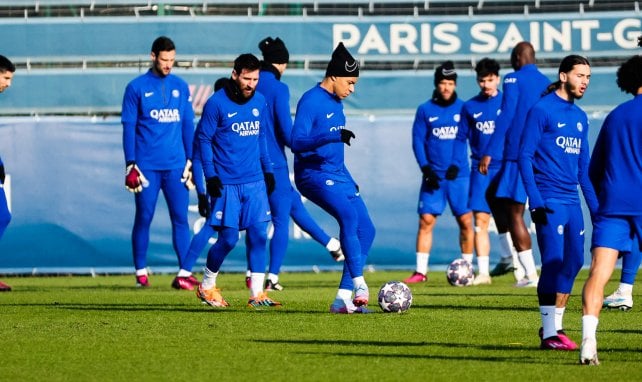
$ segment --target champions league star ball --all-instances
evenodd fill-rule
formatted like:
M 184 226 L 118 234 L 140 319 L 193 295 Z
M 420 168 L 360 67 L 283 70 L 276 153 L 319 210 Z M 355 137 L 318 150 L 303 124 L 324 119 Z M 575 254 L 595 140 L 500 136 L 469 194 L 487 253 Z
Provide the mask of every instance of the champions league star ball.
M 398 281 L 391 281 L 384 284 L 380 289 L 378 293 L 378 302 L 382 310 L 387 313 L 401 313 L 407 311 L 410 307 L 412 303 L 412 294 L 410 288 L 405 283 Z
M 448 267 L 446 272 L 446 276 L 448 281 L 452 286 L 456 286 L 460 287 L 472 285 L 474 278 L 474 273 L 472 265 L 467 261 L 461 258 L 460 258 L 453 261 Z

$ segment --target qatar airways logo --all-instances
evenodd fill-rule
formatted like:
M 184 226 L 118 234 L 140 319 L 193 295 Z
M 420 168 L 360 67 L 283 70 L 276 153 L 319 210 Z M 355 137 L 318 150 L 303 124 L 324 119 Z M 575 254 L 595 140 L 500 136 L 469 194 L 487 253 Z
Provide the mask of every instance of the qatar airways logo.
M 579 155 L 581 150 L 582 138 L 570 137 L 558 136 L 555 141 L 557 146 L 563 149 L 564 153 L 571 154 L 575 154 Z
M 455 126 L 451 126 L 437 127 L 432 129 L 432 134 L 436 137 L 441 140 L 450 140 L 455 139 L 458 131 L 458 127 L 457 125 Z
M 150 117 L 160 122 L 165 123 L 180 122 L 181 118 L 180 117 L 180 113 L 178 109 L 162 109 L 158 110 L 154 109 L 150 111 Z
M 494 133 L 495 126 L 494 122 L 496 121 L 490 120 L 492 121 L 476 122 L 475 127 L 480 132 L 485 135 L 490 135 Z
M 247 121 L 243 122 L 232 123 L 231 129 L 235 132 L 240 136 L 250 136 L 259 134 L 260 126 L 260 121 Z

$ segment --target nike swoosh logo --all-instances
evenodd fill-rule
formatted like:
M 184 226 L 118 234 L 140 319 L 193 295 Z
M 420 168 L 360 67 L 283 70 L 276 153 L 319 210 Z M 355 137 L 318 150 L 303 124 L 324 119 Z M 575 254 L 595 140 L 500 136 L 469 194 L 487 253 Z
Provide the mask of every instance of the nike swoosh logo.
M 437 120 L 438 120 L 439 117 L 429 117 L 429 122 L 433 122 Z
M 475 113 L 474 112 L 473 117 L 476 119 L 484 113 L 482 112 L 478 112 L 480 113 Z
M 584 235 L 585 230 L 583 228 L 580 232 L 580 235 Z
M 238 114 L 238 112 L 233 112 L 235 113 L 229 113 L 227 114 L 228 118 L 231 118 Z
M 557 127 L 560 128 L 564 127 L 566 124 L 564 123 L 559 123 L 558 121 Z
M 328 119 L 332 117 L 334 114 L 335 113 L 328 113 L 330 114 L 326 114 L 326 118 Z
M 144 95 L 146 98 L 151 96 L 155 93 L 153 92 L 145 92 Z

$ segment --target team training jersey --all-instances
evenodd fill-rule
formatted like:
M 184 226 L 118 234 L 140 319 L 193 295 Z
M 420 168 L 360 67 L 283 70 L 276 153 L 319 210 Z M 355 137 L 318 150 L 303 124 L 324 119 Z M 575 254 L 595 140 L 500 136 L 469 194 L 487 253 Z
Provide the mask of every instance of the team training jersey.
M 597 199 L 588 176 L 589 155 L 588 134 L 588 120 L 586 114 L 572 102 L 562 99 L 555 92 L 551 92 L 534 105 L 528 115 L 520 150 L 519 165 L 531 208 L 544 207 L 546 201 L 563 204 L 579 204 L 578 183 L 581 187 L 589 209 L 594 213 L 597 208 Z
M 412 143 L 415 156 L 420 168 L 429 165 L 438 175 L 443 178 L 448 167 L 453 164 L 460 168 L 459 176 L 468 176 L 470 171 L 465 144 L 456 146 L 454 143 L 459 129 L 460 115 L 463 104 L 462 100 L 458 99 L 449 106 L 441 106 L 429 100 L 418 107 L 413 124 L 412 133 Z
M 534 64 L 529 64 L 524 66 L 519 70 L 508 74 L 504 77 L 503 88 L 502 112 L 496 122 L 495 134 L 491 139 L 483 155 L 488 155 L 492 158 L 502 157 L 501 151 L 503 147 L 503 159 L 515 161 L 519 158 L 519 145 L 528 112 L 532 106 L 539 100 L 551 81 L 540 72 Z
M 461 113 L 461 117 L 455 143 L 455 152 L 460 152 L 462 144 L 466 150 L 466 140 L 468 140 L 471 148 L 472 168 L 475 169 L 495 131 L 495 122 L 501 112 L 502 94 L 500 91 L 493 97 L 488 97 L 482 94 L 479 94 L 464 103 Z M 490 168 L 497 168 L 501 167 L 501 154 L 500 157 L 494 157 L 490 164 Z
M 341 139 L 341 130 L 345 128 L 346 119 L 343 110 L 343 105 L 340 99 L 318 85 L 304 93 L 298 103 L 292 134 L 292 150 L 295 154 L 294 167 L 295 173 L 302 174 L 308 171 L 317 171 L 332 174 L 335 180 L 349 182 L 353 180 L 344 163 L 344 144 Z
M 183 168 L 187 159 L 192 158 L 192 144 L 194 132 L 194 116 L 189 89 L 187 83 L 178 77 L 171 74 L 165 77 L 160 77 L 154 74 L 151 69 L 146 73 L 133 80 L 127 85 L 123 99 L 121 120 L 123 125 L 123 146 L 126 161 L 135 161 L 141 169 L 162 170 Z
M 642 189 L 642 95 L 637 95 L 635 98 L 620 105 L 610 112 L 605 120 L 596 141 L 590 164 L 590 177 L 598 195 L 599 201 L 599 213 L 607 215 L 642 215 L 642 200 L 637 193 Z
M 290 95 L 287 85 L 278 80 L 273 72 L 269 70 L 261 70 L 259 80 L 257 87 L 257 91 L 264 95 L 267 105 L 267 113 L 270 115 L 266 118 L 267 124 L 265 130 L 268 152 L 275 168 L 287 167 L 287 160 L 285 152 L 285 147 L 290 145 L 292 129 L 292 122 L 289 103 Z
M 259 181 L 264 179 L 263 172 L 272 172 L 272 165 L 267 152 L 264 128 L 266 108 L 265 99 L 259 92 L 255 92 L 254 96 L 244 104 L 235 103 L 227 95 L 225 90 L 221 89 L 212 95 L 205 104 L 202 116 L 197 128 L 201 147 L 201 159 L 206 180 L 218 175 L 223 184 L 241 184 Z

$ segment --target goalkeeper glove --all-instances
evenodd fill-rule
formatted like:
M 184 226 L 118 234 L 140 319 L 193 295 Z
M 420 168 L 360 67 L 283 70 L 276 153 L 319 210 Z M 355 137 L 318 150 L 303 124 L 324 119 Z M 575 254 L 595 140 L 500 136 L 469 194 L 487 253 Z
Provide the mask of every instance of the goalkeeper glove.
M 135 162 L 130 162 L 126 167 L 126 171 L 125 186 L 128 191 L 135 193 L 141 192 L 144 187 L 149 187 L 149 182 L 144 176 L 142 172 L 138 167 Z
M 191 160 L 188 159 L 186 162 L 183 173 L 182 172 L 181 182 L 184 183 L 185 187 L 189 190 L 195 189 L 195 185 L 193 181 L 193 175 L 191 170 L 192 168 L 192 164 Z

